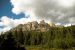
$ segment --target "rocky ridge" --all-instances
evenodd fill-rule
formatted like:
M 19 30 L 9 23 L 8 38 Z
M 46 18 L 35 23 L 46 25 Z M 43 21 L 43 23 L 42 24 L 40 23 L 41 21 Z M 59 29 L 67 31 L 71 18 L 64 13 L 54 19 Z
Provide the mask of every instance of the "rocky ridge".
M 51 27 L 55 27 L 55 24 L 53 23 L 46 23 L 43 19 L 42 22 L 41 20 L 39 24 L 37 21 L 29 22 L 25 24 L 21 24 L 16 27 L 17 28 L 11 29 L 15 31 L 15 30 L 20 31 L 20 29 L 23 31 L 29 31 L 33 30 L 40 31 L 45 32 L 43 31 L 48 31 Z

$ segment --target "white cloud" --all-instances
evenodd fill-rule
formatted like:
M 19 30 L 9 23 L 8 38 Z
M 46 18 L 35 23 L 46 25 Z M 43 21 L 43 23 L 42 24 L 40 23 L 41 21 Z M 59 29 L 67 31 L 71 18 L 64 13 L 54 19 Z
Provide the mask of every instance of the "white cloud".
M 62 23 L 57 23 L 54 25 L 60 26 L 61 24 Z
M 0 32 L 5 32 L 9 30 L 14 27 L 15 27 L 20 24 L 24 24 L 28 22 L 35 21 L 37 19 L 33 18 L 29 17 L 30 18 L 26 18 L 14 19 L 10 18 L 6 16 L 2 16 L 1 20 L 0 18 L 1 22 L 0 20 L 0 26 L 4 27 L 2 28 L 0 28 Z
M 12 25 L 13 20 L 12 19 L 7 17 L 8 16 L 3 16 L 1 19 L 1 20 L 0 24 L 1 22 L 3 26 L 8 26 Z
M 64 25 L 64 27 L 67 27 L 73 25 L 71 24 L 68 24 Z
M 75 17 L 75 8 L 74 8 L 75 5 L 74 3 L 75 3 L 75 1 L 73 0 L 68 1 L 68 0 L 65 1 L 65 0 L 11 0 L 10 2 L 11 2 L 12 5 L 13 5 L 12 12 L 16 14 L 20 14 L 20 13 L 29 14 L 31 18 L 35 18 L 36 17 L 40 19 L 51 20 L 52 22 L 62 22 L 63 21 L 63 23 L 69 23 L 69 20 L 68 19 L 69 19 L 73 16 Z M 70 7 L 70 5 L 73 5 Z M 64 5 L 63 3 L 65 3 Z M 66 5 L 66 3 L 68 4 Z M 62 2 L 63 1 L 63 3 Z M 57 4 L 57 3 L 59 3 Z M 59 5 L 61 5 L 59 6 Z M 70 4 L 69 4 L 70 3 Z M 63 6 L 62 5 L 63 5 Z M 66 8 L 65 8 L 66 7 Z
M 70 19 L 69 17 L 69 21 L 71 24 L 75 24 L 75 17 L 71 17 Z
M 4 28 L 0 28 L 0 32 L 5 32 L 9 30 L 13 27 L 17 25 L 14 25 L 13 19 L 6 17 L 8 16 L 3 16 L 0 20 L 1 20 L 0 23 L 1 27 L 2 27 Z
M 0 20 L 1 20 L 0 25 L 1 26 L 5 26 L 3 27 L 5 28 L 1 29 L 0 30 L 6 30 L 6 32 L 8 28 L 8 30 L 20 24 L 23 24 L 28 22 L 35 21 L 35 20 L 39 22 L 42 18 L 42 21 L 44 18 L 44 20 L 52 22 L 57 23 L 56 25 L 62 25 L 60 24 L 64 23 L 62 24 L 69 23 L 75 24 L 75 19 L 74 21 L 75 17 L 75 6 L 74 8 L 75 4 L 72 4 L 72 1 L 71 4 L 72 5 L 74 6 L 70 7 L 69 7 L 64 8 L 65 5 L 61 6 L 63 5 L 60 6 L 56 3 L 61 2 L 59 3 L 60 5 L 62 0 L 58 1 L 60 0 L 10 0 L 11 3 L 13 7 L 11 11 L 15 14 L 17 15 L 21 13 L 24 13 L 26 15 L 30 15 L 30 17 L 28 18 L 12 19 L 7 17 L 8 16 L 3 16 Z M 69 2 L 66 0 L 65 2 L 65 0 L 62 2 L 67 3 L 67 6 L 69 6 L 69 4 L 71 0 Z
M 13 28 L 9 26 L 8 27 L 0 28 L 0 35 L 3 31 L 4 32 L 8 31 Z
M 27 23 L 28 22 L 35 21 L 37 19 L 35 18 L 28 17 L 28 18 L 23 17 L 25 18 L 15 19 L 9 18 L 6 16 L 2 16 L 2 18 L 0 20 L 1 20 L 0 24 L 4 26 L 15 26 L 21 24 Z
M 3 26 L 3 24 L 4 23 L 0 22 L 0 26 Z
M 57 4 L 61 5 L 59 6 L 69 7 L 73 6 L 73 5 L 75 2 L 75 0 L 57 0 Z
M 7 26 L 9 27 L 5 27 L 1 30 L 4 32 L 8 31 L 13 27 Z

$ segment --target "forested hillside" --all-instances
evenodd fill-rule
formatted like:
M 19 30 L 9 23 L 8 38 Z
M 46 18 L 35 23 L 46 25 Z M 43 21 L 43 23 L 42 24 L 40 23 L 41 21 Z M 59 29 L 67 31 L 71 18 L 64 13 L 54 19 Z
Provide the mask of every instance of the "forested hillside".
M 7 38 L 9 41 L 14 43 L 12 40 L 12 39 L 10 39 L 11 37 L 14 38 L 15 41 L 17 42 L 15 46 L 18 47 L 18 46 L 24 46 L 25 47 L 25 46 L 38 46 L 38 45 L 43 47 L 47 47 L 47 48 L 62 48 L 62 49 L 73 48 L 75 47 L 75 26 L 70 26 L 70 27 L 61 27 L 61 28 L 60 27 L 51 27 L 48 31 L 42 32 L 41 31 L 37 31 L 37 30 L 31 30 L 31 31 L 22 31 L 22 29 L 21 28 L 18 28 L 18 31 L 16 30 L 14 31 L 14 29 L 11 30 L 0 35 L 0 47 L 3 46 L 3 43 L 4 45 L 7 45 L 7 43 L 4 43 L 6 41 Z M 12 34 L 10 35 L 10 34 Z M 12 36 L 11 36 L 12 35 Z M 10 44 L 11 44 L 11 43 Z M 5 46 L 6 47 L 6 46 Z

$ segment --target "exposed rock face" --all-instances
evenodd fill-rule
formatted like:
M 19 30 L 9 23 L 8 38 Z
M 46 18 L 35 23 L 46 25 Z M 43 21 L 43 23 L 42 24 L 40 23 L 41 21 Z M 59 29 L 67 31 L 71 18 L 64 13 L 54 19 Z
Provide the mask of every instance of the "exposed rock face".
M 49 30 L 50 27 L 47 22 L 46 24 L 44 20 L 41 21 L 40 21 L 39 25 L 40 31 L 44 31 L 42 32 Z
M 40 20 L 40 24 L 45 25 L 45 21 L 43 19 L 41 22 Z
M 25 23 L 23 27 L 22 28 L 23 33 L 25 31 L 27 31 L 27 27 Z
M 38 22 L 34 21 L 33 23 L 32 21 L 32 29 L 30 30 L 36 30 L 38 27 Z
M 22 30 L 23 31 L 27 31 L 36 30 L 38 26 L 38 22 L 34 21 L 35 22 L 30 22 L 26 24 L 23 25 Z
M 42 21 L 41 20 L 39 24 L 37 21 L 29 22 L 26 24 L 22 25 L 22 24 L 17 27 L 20 28 L 21 28 L 23 32 L 24 31 L 27 31 L 36 30 L 44 32 L 45 31 L 49 30 L 51 26 L 43 20 Z M 18 28 L 17 31 L 19 31 Z M 53 24 L 53 26 L 54 26 L 54 25 Z M 15 30 L 15 29 L 14 28 L 14 30 Z
M 48 23 L 51 27 L 55 27 L 55 24 L 51 22 L 49 23 Z
M 26 27 L 28 28 L 26 29 L 30 31 L 32 26 L 32 23 L 30 21 L 29 23 L 27 23 Z

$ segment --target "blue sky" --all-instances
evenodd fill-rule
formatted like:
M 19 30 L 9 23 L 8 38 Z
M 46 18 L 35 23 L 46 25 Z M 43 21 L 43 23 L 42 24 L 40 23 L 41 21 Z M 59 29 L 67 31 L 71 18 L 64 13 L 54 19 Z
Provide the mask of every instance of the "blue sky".
M 14 27 L 14 21 L 16 25 L 17 25 L 16 23 L 19 23 L 19 19 L 21 19 L 21 18 L 25 18 L 25 14 L 21 13 L 17 15 L 12 12 L 12 8 L 14 7 L 11 4 L 10 0 L 0 0 L 0 32 L 2 32 L 2 31 L 7 31 L 13 27 Z M 13 22 L 11 22 L 11 20 L 10 19 L 12 19 L 13 20 Z M 15 19 L 18 19 L 18 20 L 15 20 Z M 13 26 L 10 26 L 10 24 Z M 2 19 L 3 17 L 4 19 Z M 7 24 L 5 24 L 7 22 Z M 12 25 L 11 23 L 13 23 Z M 6 25 L 8 25 L 7 27 Z M 16 22 L 16 21 L 18 21 Z M 1 19 L 2 19 L 2 20 Z M 14 20 L 15 20 L 15 21 Z M 22 21 L 22 20 L 21 20 Z
M 13 6 L 11 5 L 10 0 L 0 0 L 0 18 L 3 16 L 8 16 L 9 18 L 18 19 L 24 17 L 25 17 L 23 13 L 22 13 L 18 15 L 12 13 L 12 11 L 11 11 Z

